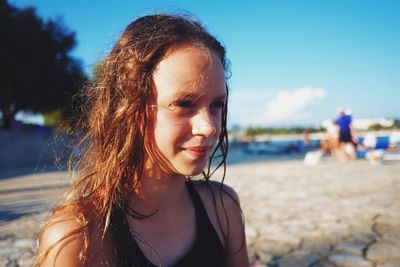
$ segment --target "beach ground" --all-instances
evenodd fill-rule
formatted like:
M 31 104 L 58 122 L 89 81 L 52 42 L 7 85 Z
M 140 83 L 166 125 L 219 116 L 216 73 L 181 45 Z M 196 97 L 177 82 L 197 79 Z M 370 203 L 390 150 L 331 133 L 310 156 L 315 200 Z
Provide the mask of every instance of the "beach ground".
M 391 267 L 400 266 L 400 162 L 373 166 L 363 160 L 341 163 L 325 158 L 315 166 L 304 166 L 301 159 L 282 158 L 278 160 L 255 156 L 240 159 L 234 160 L 229 164 L 225 182 L 236 190 L 240 198 L 246 224 L 247 244 L 251 261 L 257 266 L 364 266 Z M 16 170 L 14 177 L 10 171 L 7 177 L 0 180 L 0 266 L 30 266 L 36 245 L 35 238 L 46 217 L 49 209 L 65 191 L 69 183 L 66 172 L 52 172 L 28 174 L 21 174 Z

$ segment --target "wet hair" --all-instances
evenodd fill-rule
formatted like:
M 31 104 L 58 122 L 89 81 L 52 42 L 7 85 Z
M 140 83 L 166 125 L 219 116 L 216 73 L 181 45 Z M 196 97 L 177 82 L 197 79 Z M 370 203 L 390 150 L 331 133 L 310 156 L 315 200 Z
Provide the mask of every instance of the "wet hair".
M 145 109 L 155 98 L 155 87 L 153 83 L 153 73 L 156 66 L 168 53 L 186 45 L 198 47 L 210 53 L 215 53 L 220 60 L 226 74 L 229 72 L 225 49 L 217 39 L 207 32 L 199 21 L 182 15 L 156 14 L 138 18 L 128 25 L 109 54 L 99 63 L 94 81 L 83 90 L 84 100 L 84 115 L 79 128 L 85 134 L 74 151 L 80 151 L 79 156 L 73 155 L 70 162 L 71 173 L 77 173 L 64 201 L 53 208 L 50 216 L 68 207 L 72 207 L 82 226 L 63 238 L 58 243 L 78 233 L 84 234 L 85 246 L 81 254 L 83 263 L 87 259 L 90 229 L 92 225 L 100 220 L 104 234 L 111 228 L 117 247 L 123 248 L 125 242 L 118 230 L 118 220 L 112 220 L 119 211 L 139 217 L 151 216 L 143 215 L 129 209 L 127 202 L 132 191 L 136 189 L 148 161 L 156 161 L 160 156 L 149 137 L 152 127 L 150 115 Z M 223 181 L 225 174 L 225 164 L 228 148 L 227 123 L 227 105 L 224 107 L 221 124 L 221 131 L 216 149 L 210 158 L 207 168 L 203 173 L 203 179 L 210 189 L 212 185 L 208 181 L 217 168 L 223 166 Z M 53 246 L 37 257 L 37 265 L 44 261 Z M 162 160 L 164 169 L 171 168 L 165 160 Z M 52 223 L 48 222 L 42 232 Z M 217 201 L 213 193 L 214 203 Z M 128 257 L 122 253 L 122 257 Z

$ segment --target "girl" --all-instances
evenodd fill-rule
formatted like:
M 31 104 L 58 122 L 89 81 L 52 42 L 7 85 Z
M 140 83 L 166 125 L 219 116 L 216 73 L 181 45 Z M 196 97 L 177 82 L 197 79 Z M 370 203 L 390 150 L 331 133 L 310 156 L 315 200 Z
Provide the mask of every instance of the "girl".
M 127 27 L 108 56 L 103 62 L 94 83 L 86 92 L 87 101 L 86 136 L 81 143 L 85 150 L 78 163 L 79 175 L 72 185 L 64 202 L 54 208 L 48 221 L 39 237 L 39 245 L 36 261 L 36 266 L 248 266 L 244 229 L 238 198 L 232 189 L 220 183 L 209 181 L 210 177 L 218 167 L 223 166 L 224 173 L 228 146 L 226 124 L 228 91 L 225 76 L 227 69 L 224 47 L 197 22 L 180 16 L 172 15 L 151 15 L 137 19 Z M 204 177 L 195 181 L 189 178 L 200 174 Z

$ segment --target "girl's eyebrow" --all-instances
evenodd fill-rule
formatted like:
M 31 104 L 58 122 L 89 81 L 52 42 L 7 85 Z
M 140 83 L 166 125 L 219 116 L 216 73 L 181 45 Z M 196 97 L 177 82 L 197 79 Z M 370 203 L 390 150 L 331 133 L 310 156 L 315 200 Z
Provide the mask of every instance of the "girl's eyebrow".
M 201 98 L 201 97 L 205 95 L 205 93 L 199 93 L 187 90 L 182 90 L 177 92 L 171 97 L 171 98 L 175 100 L 183 99 L 186 100 L 197 100 Z M 225 92 L 219 95 L 214 98 L 216 100 L 226 100 L 227 96 L 227 95 Z
M 178 100 L 180 99 L 195 100 L 199 99 L 202 95 L 203 94 L 200 94 L 186 90 L 182 90 L 180 91 L 179 91 L 175 94 L 172 97 L 172 99 Z
M 217 100 L 226 100 L 227 98 L 227 94 L 225 93 L 220 95 L 214 98 Z

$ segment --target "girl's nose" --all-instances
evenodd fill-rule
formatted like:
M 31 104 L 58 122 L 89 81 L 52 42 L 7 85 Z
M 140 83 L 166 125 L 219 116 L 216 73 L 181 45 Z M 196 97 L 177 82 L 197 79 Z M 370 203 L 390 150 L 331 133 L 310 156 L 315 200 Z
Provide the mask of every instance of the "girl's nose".
M 212 116 L 210 114 L 208 110 L 201 110 L 197 115 L 192 118 L 193 119 L 192 126 L 192 134 L 195 135 L 201 135 L 207 137 L 209 137 L 215 135 L 216 131 L 216 126 Z

